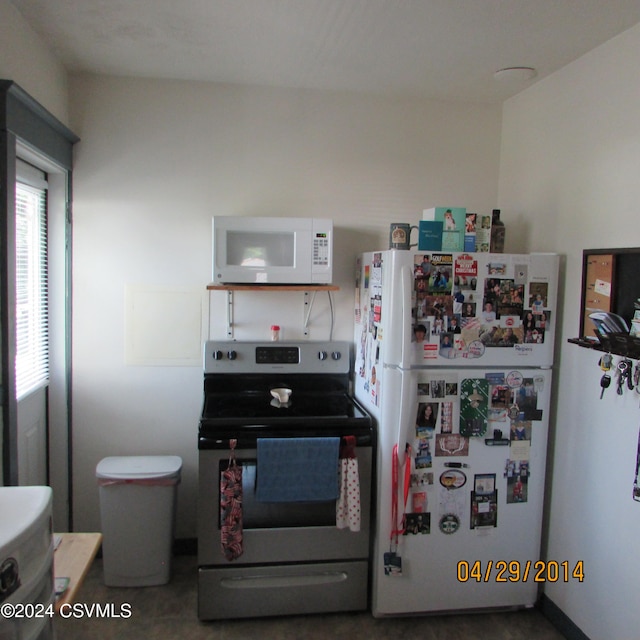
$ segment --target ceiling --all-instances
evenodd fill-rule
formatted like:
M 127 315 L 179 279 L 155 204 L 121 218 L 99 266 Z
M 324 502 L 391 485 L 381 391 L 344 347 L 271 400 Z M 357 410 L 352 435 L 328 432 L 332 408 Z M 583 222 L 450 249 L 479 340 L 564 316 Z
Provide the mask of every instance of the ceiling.
M 640 21 L 640 0 L 180 0 L 10 0 L 71 73 L 83 71 L 114 75 L 332 90 L 348 90 L 449 100 L 501 102 Z M 493 73 L 503 67 L 534 66 L 539 74 L 532 80 L 496 81 Z

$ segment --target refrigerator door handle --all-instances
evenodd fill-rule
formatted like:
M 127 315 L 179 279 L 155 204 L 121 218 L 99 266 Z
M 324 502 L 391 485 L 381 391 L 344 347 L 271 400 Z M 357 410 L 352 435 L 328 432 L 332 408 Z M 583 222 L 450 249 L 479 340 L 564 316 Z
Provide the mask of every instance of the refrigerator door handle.
M 402 353 L 402 366 L 406 368 L 410 366 L 411 362 L 406 362 L 408 355 L 412 353 L 411 344 L 412 310 L 412 306 L 413 270 L 407 266 L 403 266 L 401 279 L 402 285 L 401 293 L 402 297 Z
M 405 368 L 409 368 L 412 362 L 411 357 L 412 352 L 411 343 L 412 313 L 412 303 L 413 271 L 411 267 L 403 264 L 396 258 L 396 267 L 399 273 L 399 277 L 395 284 L 399 285 L 396 290 L 392 290 L 390 298 L 392 304 L 399 304 L 399 312 L 391 311 L 388 332 L 390 347 L 387 363 Z
M 411 294 L 413 282 L 413 270 L 410 263 L 412 256 L 408 251 L 392 250 L 385 253 L 383 268 L 382 283 L 384 287 L 383 304 L 383 318 L 385 339 L 383 341 L 383 361 L 386 366 L 398 366 L 405 369 L 411 362 L 411 316 L 412 312 L 411 301 Z
M 415 382 L 414 377 L 407 372 L 396 371 L 402 378 L 402 383 L 400 389 L 400 400 L 398 410 L 398 427 L 396 441 L 398 448 L 398 452 L 405 452 L 410 449 L 413 440 L 404 425 L 412 426 L 412 411 L 417 406 L 415 394 L 416 390 L 415 388 L 417 383 L 413 384 L 408 382 L 408 380 Z

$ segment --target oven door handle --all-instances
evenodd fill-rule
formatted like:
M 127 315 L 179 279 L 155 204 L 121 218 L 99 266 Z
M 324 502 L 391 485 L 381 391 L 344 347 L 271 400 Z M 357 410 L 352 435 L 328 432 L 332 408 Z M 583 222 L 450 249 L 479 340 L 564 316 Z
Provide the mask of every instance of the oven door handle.
M 250 436 L 244 437 L 235 432 L 233 436 L 226 438 L 203 436 L 199 436 L 198 445 L 198 450 L 225 450 L 230 448 L 229 441 L 231 437 L 237 440 L 236 451 L 246 449 L 255 450 L 257 445 L 257 436 Z M 355 435 L 356 441 L 356 447 L 369 447 L 373 446 L 373 432 L 357 435 L 353 434 L 344 434 L 347 435 Z M 286 437 L 286 432 L 275 434 L 263 434 L 259 437 Z M 314 434 L 306 437 L 329 437 L 331 433 L 323 433 L 315 432 Z

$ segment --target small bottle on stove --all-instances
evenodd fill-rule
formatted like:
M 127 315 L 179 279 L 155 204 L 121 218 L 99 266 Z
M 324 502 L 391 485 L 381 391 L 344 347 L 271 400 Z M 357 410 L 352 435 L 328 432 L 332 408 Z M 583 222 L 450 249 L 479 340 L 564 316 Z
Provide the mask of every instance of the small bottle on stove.
M 278 325 L 272 325 L 270 329 L 271 331 L 271 340 L 274 341 L 278 341 L 280 337 L 280 326 Z

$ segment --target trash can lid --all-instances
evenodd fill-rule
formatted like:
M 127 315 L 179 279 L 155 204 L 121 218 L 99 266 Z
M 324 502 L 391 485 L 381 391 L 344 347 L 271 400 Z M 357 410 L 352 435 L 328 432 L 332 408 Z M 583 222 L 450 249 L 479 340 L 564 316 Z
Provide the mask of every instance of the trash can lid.
M 106 457 L 99 462 L 96 468 L 96 478 L 120 480 L 128 479 L 135 480 L 165 478 L 175 477 L 180 474 L 182 459 L 177 456 L 125 456 L 117 457 Z

